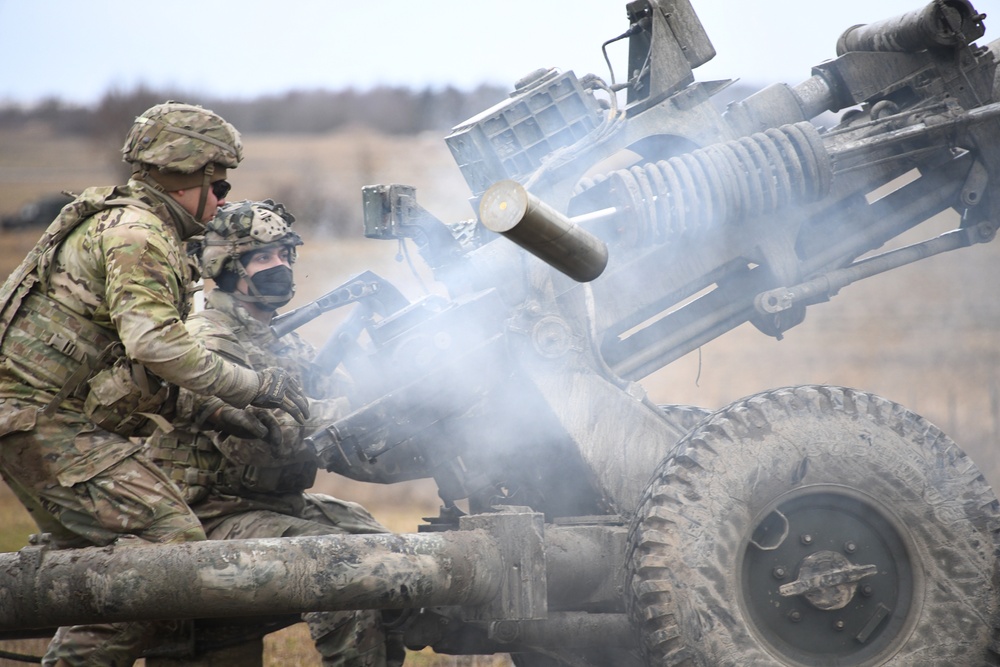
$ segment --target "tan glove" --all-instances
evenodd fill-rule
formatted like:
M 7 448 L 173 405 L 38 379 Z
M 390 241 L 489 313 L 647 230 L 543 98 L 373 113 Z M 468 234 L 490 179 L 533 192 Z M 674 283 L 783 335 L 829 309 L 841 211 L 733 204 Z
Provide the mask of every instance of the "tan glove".
M 301 424 L 305 422 L 309 415 L 308 401 L 297 379 L 282 369 L 273 367 L 265 369 L 258 374 L 260 386 L 250 403 L 252 406 L 270 409 L 279 409 L 285 411 Z

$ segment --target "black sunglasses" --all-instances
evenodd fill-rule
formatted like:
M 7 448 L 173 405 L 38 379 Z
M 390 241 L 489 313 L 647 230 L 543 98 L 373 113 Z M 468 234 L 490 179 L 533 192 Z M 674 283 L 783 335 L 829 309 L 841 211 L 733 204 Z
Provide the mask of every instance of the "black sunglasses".
M 211 185 L 212 191 L 215 197 L 220 200 L 224 199 L 231 189 L 231 184 L 225 180 L 220 180 L 212 183 Z

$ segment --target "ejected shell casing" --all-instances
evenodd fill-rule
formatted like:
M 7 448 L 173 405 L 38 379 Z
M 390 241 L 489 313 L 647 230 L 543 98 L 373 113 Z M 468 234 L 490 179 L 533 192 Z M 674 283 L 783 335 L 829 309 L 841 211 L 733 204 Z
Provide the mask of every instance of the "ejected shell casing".
M 589 282 L 601 275 L 608 262 L 608 250 L 603 241 L 577 225 L 571 220 L 524 189 L 522 185 L 512 180 L 502 180 L 491 186 L 483 195 L 479 210 L 481 222 L 490 230 L 503 235 L 548 264 L 578 282 Z

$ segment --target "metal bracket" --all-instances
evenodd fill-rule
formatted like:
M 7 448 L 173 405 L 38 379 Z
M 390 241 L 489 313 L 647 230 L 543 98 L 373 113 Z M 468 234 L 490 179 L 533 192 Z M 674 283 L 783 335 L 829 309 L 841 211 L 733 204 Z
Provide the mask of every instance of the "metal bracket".
M 487 605 L 466 609 L 466 619 L 472 621 L 515 620 L 545 619 L 547 615 L 547 584 L 544 541 L 544 515 L 526 507 L 507 506 L 498 508 L 495 513 L 464 516 L 459 519 L 460 530 L 482 530 L 493 537 L 500 551 L 504 569 L 500 592 Z
M 815 299 L 825 300 L 837 294 L 843 287 L 863 279 L 945 252 L 980 243 L 989 242 L 996 236 L 997 224 L 991 221 L 984 221 L 967 228 L 956 229 L 931 239 L 858 261 L 844 268 L 822 274 L 808 281 L 789 287 L 782 287 L 762 292 L 755 297 L 754 304 L 758 312 L 765 315 L 781 312 L 800 302 Z

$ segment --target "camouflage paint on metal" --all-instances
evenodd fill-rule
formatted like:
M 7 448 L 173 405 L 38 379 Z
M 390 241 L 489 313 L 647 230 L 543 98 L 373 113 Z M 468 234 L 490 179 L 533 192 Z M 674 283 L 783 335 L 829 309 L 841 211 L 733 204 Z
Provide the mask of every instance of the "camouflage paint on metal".
M 383 533 L 389 531 L 380 524 L 360 505 L 320 494 L 301 494 L 293 498 L 287 498 L 290 506 L 287 513 L 265 510 L 244 511 L 217 518 L 208 536 L 212 539 L 248 539 L 268 537 L 290 537 L 364 533 Z M 381 612 L 377 610 L 358 610 L 354 611 L 312 612 L 302 615 L 326 667 L 381 667 L 386 665 L 387 636 L 382 627 Z M 218 502 L 224 504 L 225 500 L 219 496 Z M 213 504 L 211 495 L 206 505 Z M 297 510 L 298 517 L 290 513 Z

